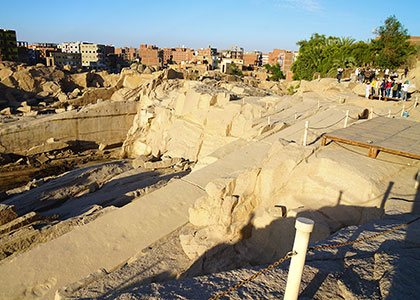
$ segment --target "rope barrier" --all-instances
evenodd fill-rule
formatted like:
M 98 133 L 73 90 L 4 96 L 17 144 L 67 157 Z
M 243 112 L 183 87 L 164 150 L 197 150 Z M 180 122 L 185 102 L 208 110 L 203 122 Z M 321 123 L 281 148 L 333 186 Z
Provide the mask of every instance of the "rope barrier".
M 376 238 L 393 232 L 403 228 L 419 220 L 420 220 L 420 216 L 408 222 L 385 231 L 381 232 L 362 238 L 340 243 L 329 245 L 324 245 L 313 247 L 308 248 L 308 251 L 317 251 L 321 250 L 337 248 L 346 246 L 365 241 L 371 240 Z M 286 255 L 269 266 L 263 269 L 255 274 L 224 291 L 207 300 L 217 300 L 247 283 L 277 266 L 296 255 L 298 253 L 290 251 Z
M 308 129 L 317 130 L 326 129 L 331 127 L 339 123 L 345 119 L 345 117 L 342 118 L 336 122 L 330 125 L 322 127 L 308 127 Z
M 262 274 L 263 274 L 277 266 L 282 263 L 298 254 L 296 252 L 290 251 L 283 257 L 272 264 L 253 275 L 246 279 L 240 282 L 234 286 L 218 294 L 214 297 L 207 299 L 210 300 L 216 300 L 221 298 L 222 297 L 235 290 L 247 283 L 253 280 Z

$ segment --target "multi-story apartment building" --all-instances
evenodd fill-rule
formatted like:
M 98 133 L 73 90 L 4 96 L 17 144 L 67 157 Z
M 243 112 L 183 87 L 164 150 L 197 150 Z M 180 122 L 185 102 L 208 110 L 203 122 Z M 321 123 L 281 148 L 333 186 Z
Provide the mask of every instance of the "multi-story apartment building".
M 81 43 L 80 44 L 80 50 L 82 62 L 82 66 L 84 67 L 91 68 L 104 68 L 106 67 L 105 58 L 105 46 L 100 44 L 96 44 L 83 42 Z
M 18 51 L 16 37 L 16 32 L 13 30 L 1 29 L 0 27 L 0 61 L 17 61 L 18 59 Z
M 36 63 L 41 63 L 46 64 L 46 58 L 50 56 L 51 53 L 57 52 L 61 52 L 61 51 L 58 47 L 58 45 L 54 43 L 35 43 L 33 44 L 28 46 L 29 58 L 31 63 L 35 64 Z
M 22 41 L 17 41 L 18 55 L 18 61 L 21 62 L 29 64 L 30 62 L 29 51 L 29 47 L 28 42 Z
M 173 53 L 175 50 L 175 48 L 163 48 L 163 64 L 169 64 L 173 63 Z
M 192 49 L 183 47 L 177 47 L 179 48 L 174 48 L 172 52 L 172 61 L 175 63 L 180 64 L 183 62 L 189 62 L 193 60 L 194 51 Z
M 81 42 L 67 42 L 60 44 L 59 47 L 60 48 L 62 52 L 67 53 L 81 53 L 80 50 L 80 46 Z
M 231 49 L 226 50 L 222 50 L 221 53 L 222 58 L 240 59 L 244 59 L 243 58 L 244 49 L 240 47 L 236 46 L 232 46 Z
M 248 52 L 243 54 L 243 64 L 245 68 L 249 69 L 253 69 L 258 67 L 262 65 L 262 52 L 258 51 L 254 51 L 252 52 Z
M 69 53 L 59 52 L 55 52 L 50 54 L 50 56 L 46 58 L 46 65 L 49 66 L 56 66 L 62 69 L 65 65 L 69 65 L 75 68 L 81 68 L 82 64 L 81 55 L 80 53 Z
M 139 58 L 139 53 L 137 48 L 128 47 L 125 47 L 121 48 L 117 48 L 115 49 L 114 54 L 120 55 L 122 59 L 129 62 L 137 61 Z
M 142 64 L 150 66 L 161 66 L 163 63 L 163 50 L 160 49 L 154 45 L 141 44 L 139 50 L 139 57 L 141 61 Z

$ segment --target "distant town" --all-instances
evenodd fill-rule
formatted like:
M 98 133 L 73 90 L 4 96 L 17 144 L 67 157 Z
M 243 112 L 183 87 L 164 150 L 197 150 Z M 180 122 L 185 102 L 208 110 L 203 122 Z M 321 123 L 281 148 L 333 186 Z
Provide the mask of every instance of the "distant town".
M 0 61 L 15 61 L 33 65 L 40 63 L 65 69 L 104 70 L 116 73 L 120 72 L 122 68 L 134 63 L 139 63 L 159 69 L 163 68 L 188 69 L 203 71 L 219 69 L 222 73 L 229 73 L 233 64 L 239 70 L 248 72 L 248 74 L 263 80 L 268 76 L 266 70 L 263 66 L 267 64 L 274 65 L 278 63 L 287 80 L 291 80 L 293 75 L 291 69 L 293 62 L 297 59 L 298 52 L 274 48 L 272 52 L 264 53 L 260 51 L 244 52 L 243 48 L 234 45 L 229 49 L 219 50 L 210 46 L 199 49 L 194 49 L 185 47 L 161 48 L 155 45 L 140 44 L 138 48 L 127 47 L 116 48 L 112 45 L 108 45 L 85 42 L 64 42 L 60 44 L 52 43 L 36 43 L 30 44 L 24 41 L 17 41 L 15 30 L 0 29 Z

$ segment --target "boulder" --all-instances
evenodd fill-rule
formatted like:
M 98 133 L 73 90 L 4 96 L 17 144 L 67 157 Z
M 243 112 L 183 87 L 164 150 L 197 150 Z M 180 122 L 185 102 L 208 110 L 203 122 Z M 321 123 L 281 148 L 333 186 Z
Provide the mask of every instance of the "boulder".
M 144 164 L 152 159 L 152 156 L 150 156 L 140 155 L 140 156 L 132 161 L 132 164 L 133 168 L 140 168 L 138 167 L 144 168 Z
M 13 114 L 12 113 L 12 109 L 9 107 L 7 107 L 0 111 L 0 114 L 7 115 Z
M 59 84 L 55 82 L 51 81 L 48 81 L 42 85 L 42 88 L 44 92 L 47 92 L 51 94 L 55 94 L 61 91 L 61 88 Z
M 30 92 L 37 92 L 35 79 L 33 77 L 28 70 L 24 69 L 19 71 L 18 71 L 13 74 L 13 77 L 17 82 L 20 88 L 25 91 Z
M 75 98 L 79 96 L 81 92 L 79 88 L 75 88 L 71 93 L 71 95 L 74 99 Z
M 20 106 L 22 107 L 18 107 L 17 110 L 18 111 L 23 112 L 21 113 L 26 113 L 31 111 L 31 106 Z
M 9 77 L 13 74 L 13 71 L 10 69 L 6 68 L 4 69 L 0 69 L 0 81 L 2 81 Z
M 183 73 L 178 72 L 171 68 L 170 68 L 166 70 L 165 69 L 164 75 L 164 79 L 183 79 Z
M 68 96 L 64 93 L 59 93 L 57 97 L 60 102 L 66 102 L 68 100 Z
M 17 218 L 18 217 L 15 206 L 12 205 L 0 204 L 0 225 L 3 225 Z

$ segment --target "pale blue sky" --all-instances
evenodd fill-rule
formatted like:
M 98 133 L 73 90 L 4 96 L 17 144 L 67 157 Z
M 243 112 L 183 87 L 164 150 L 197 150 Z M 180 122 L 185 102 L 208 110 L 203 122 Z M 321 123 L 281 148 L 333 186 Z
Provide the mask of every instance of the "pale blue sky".
M 46 42 L 85 41 L 123 46 L 138 47 L 140 43 L 155 44 L 161 47 L 173 47 L 183 45 L 194 48 L 200 48 L 210 45 L 219 49 L 229 48 L 232 44 L 244 47 L 246 51 L 257 50 L 270 51 L 274 48 L 297 50 L 296 41 L 307 39 L 314 33 L 338 36 L 350 36 L 358 40 L 367 40 L 373 37 L 372 29 L 383 24 L 386 18 L 394 14 L 397 18 L 408 30 L 411 35 L 420 36 L 420 0 L 397 1 L 357 0 L 346 1 L 334 0 L 227 0 L 222 1 L 150 0 L 124 0 L 120 1 L 76 0 L 65 1 L 27 0 L 0 0 L 0 28 L 13 29 L 17 31 L 18 40 L 31 42 Z

